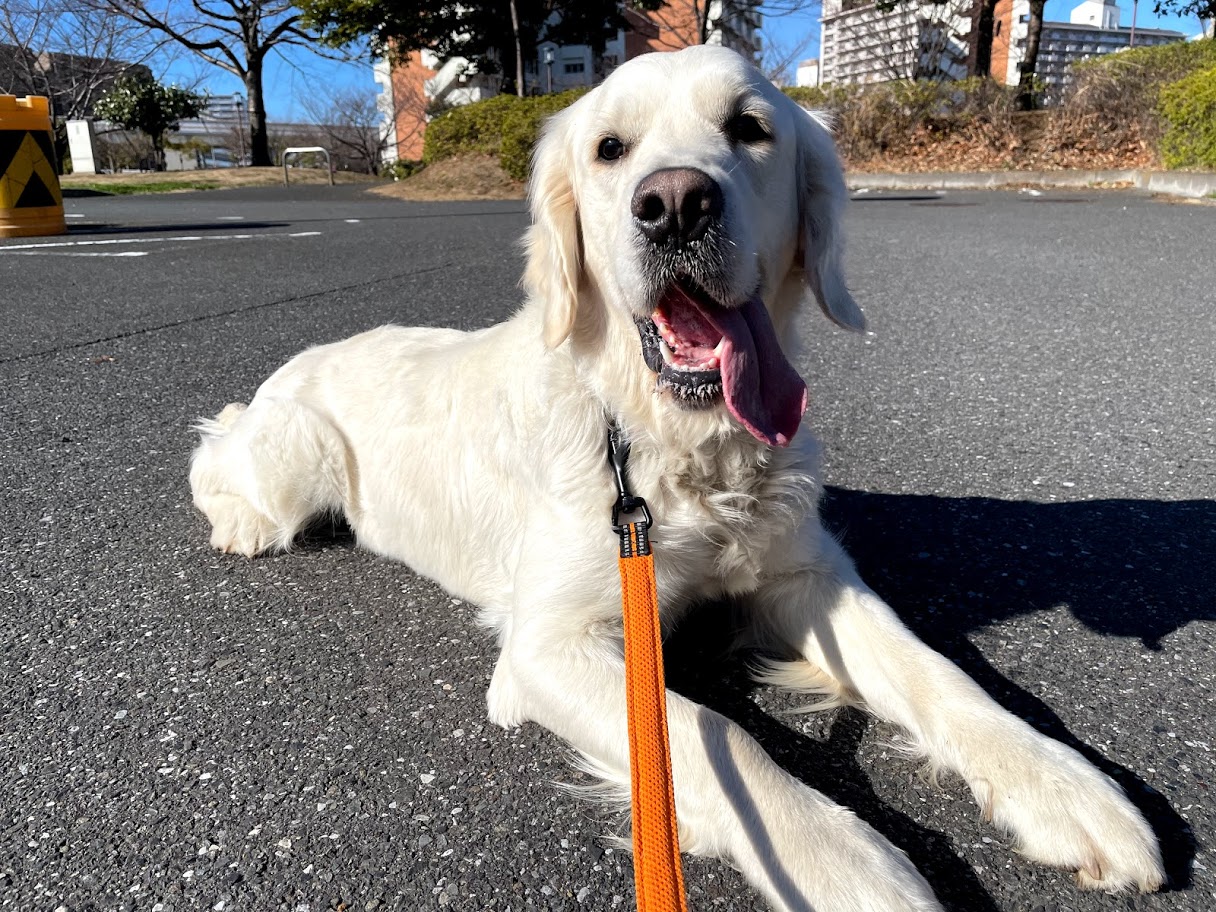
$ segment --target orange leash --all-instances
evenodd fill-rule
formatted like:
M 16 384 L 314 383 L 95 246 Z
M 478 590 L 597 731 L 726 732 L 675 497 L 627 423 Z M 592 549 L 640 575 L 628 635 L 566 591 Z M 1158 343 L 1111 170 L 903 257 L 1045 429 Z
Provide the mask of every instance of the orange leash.
M 614 425 L 609 432 L 609 457 L 615 473 L 619 496 L 613 511 L 613 528 L 620 536 L 619 570 L 621 578 L 632 798 L 632 819 L 636 901 L 637 912 L 687 912 L 680 855 L 668 731 L 659 610 L 653 558 L 648 536 L 651 517 L 644 500 L 629 494 L 624 473 L 629 447 Z M 621 515 L 639 513 L 642 517 L 622 524 Z

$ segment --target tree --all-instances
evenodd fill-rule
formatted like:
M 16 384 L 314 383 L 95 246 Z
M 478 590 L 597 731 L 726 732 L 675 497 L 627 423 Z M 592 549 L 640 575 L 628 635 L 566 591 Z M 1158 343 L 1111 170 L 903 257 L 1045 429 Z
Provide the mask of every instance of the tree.
M 94 9 L 79 0 L 3 0 L 0 4 L 0 94 L 41 95 L 50 98 L 57 158 L 63 162 L 67 152 L 65 121 L 91 116 L 95 102 L 126 72 L 148 72 L 143 64 L 156 49 L 143 28 Z
M 163 166 L 165 134 L 178 126 L 180 120 L 198 116 L 205 101 L 202 97 L 174 86 L 164 86 L 148 75 L 140 74 L 121 78 L 109 92 L 97 102 L 94 109 L 97 116 L 125 129 L 141 131 L 150 138 L 159 168 Z
M 323 140 L 321 144 L 326 146 L 340 162 L 371 174 L 377 174 L 389 139 L 383 121 L 383 113 L 377 94 L 352 88 L 312 92 L 301 99 L 302 106 Z
M 1216 0 L 1156 0 L 1154 7 L 1154 13 L 1159 16 L 1167 15 L 1188 16 L 1195 16 L 1202 21 L 1210 22 L 1216 19 Z
M 1029 0 L 1029 8 L 1028 31 L 1023 58 L 1018 65 L 1019 79 L 1016 101 L 1017 109 L 1025 111 L 1033 109 L 1036 102 L 1036 70 L 1044 18 L 1045 0 Z
M 97 7 L 119 15 L 159 34 L 242 80 L 248 97 L 251 165 L 273 165 L 269 150 L 263 89 L 263 74 L 266 58 L 274 50 L 286 45 L 312 46 L 316 38 L 303 26 L 301 13 L 287 0 L 165 0 L 164 5 L 156 0 L 87 0 Z
M 995 36 L 995 10 L 998 0 L 975 0 L 972 15 L 972 26 L 971 35 L 968 45 L 968 75 L 974 77 L 990 77 L 992 57 L 992 49 Z
M 601 53 L 606 43 L 626 23 L 619 0 L 469 0 L 455 4 L 449 0 L 420 0 L 406 3 L 399 0 L 297 0 L 306 26 L 316 29 L 331 46 L 342 47 L 370 36 L 374 53 L 402 59 L 412 51 L 429 50 L 441 59 L 466 57 L 478 72 L 503 74 L 503 91 L 520 92 L 524 60 L 530 59 L 541 39 L 563 44 L 587 44 Z M 630 0 L 629 8 L 656 9 L 663 0 Z

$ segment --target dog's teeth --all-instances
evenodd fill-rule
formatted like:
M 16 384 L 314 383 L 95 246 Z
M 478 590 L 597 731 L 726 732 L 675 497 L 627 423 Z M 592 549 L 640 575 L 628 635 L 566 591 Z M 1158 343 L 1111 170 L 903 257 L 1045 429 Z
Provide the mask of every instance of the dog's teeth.
M 666 340 L 661 338 L 659 345 L 661 354 L 665 363 L 669 364 L 673 364 L 674 360 L 674 355 Z

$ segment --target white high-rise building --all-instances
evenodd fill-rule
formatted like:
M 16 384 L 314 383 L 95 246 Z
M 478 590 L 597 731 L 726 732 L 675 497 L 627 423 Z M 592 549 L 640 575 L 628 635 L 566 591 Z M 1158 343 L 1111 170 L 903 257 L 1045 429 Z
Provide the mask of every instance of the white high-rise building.
M 856 0 L 824 0 L 821 36 L 820 83 L 859 83 L 905 79 L 953 79 L 967 76 L 972 0 L 947 0 L 939 3 L 901 4 L 885 13 L 875 3 Z M 1084 0 L 1071 11 L 1069 22 L 1044 22 L 1035 73 L 1048 87 L 1048 100 L 1057 97 L 1070 78 L 1069 65 L 1085 58 L 1125 49 L 1133 44 L 1132 29 L 1120 26 L 1120 10 L 1115 0 Z M 1025 54 L 1029 25 L 1029 0 L 999 0 L 996 8 L 990 75 L 1004 84 L 1017 85 Z M 1135 28 L 1135 46 L 1157 45 L 1184 40 L 1184 34 L 1169 30 Z

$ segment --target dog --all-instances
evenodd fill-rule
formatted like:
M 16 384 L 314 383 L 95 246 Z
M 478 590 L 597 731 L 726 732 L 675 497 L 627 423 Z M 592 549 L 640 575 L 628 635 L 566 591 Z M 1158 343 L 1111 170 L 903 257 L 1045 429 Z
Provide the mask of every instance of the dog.
M 268 378 L 248 407 L 233 404 L 202 424 L 189 475 L 195 503 L 211 522 L 213 547 L 248 556 L 283 548 L 319 513 L 341 512 L 365 548 L 401 561 L 478 607 L 501 648 L 487 695 L 489 719 L 505 727 L 536 721 L 569 743 L 610 789 L 627 795 L 630 781 L 616 539 L 609 526 L 616 489 L 604 452 L 612 424 L 630 442 L 629 483 L 648 502 L 663 627 L 669 629 L 696 603 L 727 598 L 744 613 L 751 641 L 774 658 L 760 676 L 769 683 L 822 697 L 826 705 L 855 705 L 901 727 L 930 766 L 965 779 L 985 818 L 1012 834 L 1024 856 L 1075 872 L 1081 888 L 1154 891 L 1164 880 L 1160 852 L 1152 830 L 1117 785 L 1079 755 L 1001 708 L 953 664 L 921 643 L 865 584 L 817 515 L 821 486 L 817 443 L 801 424 L 807 388 L 790 363 L 795 313 L 810 298 L 840 327 L 861 331 L 865 320 L 844 284 L 841 225 L 847 191 L 829 131 L 731 50 L 696 47 L 632 60 L 546 124 L 533 159 L 524 306 L 507 322 L 474 332 L 389 326 L 305 351 Z M 667 698 L 680 842 L 686 852 L 721 857 L 739 869 L 775 910 L 937 910 L 935 894 L 905 855 L 859 818 L 780 769 L 736 723 L 670 691 Z

